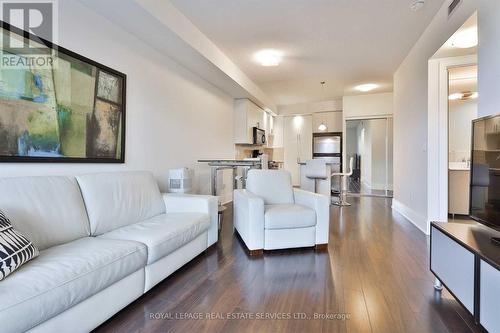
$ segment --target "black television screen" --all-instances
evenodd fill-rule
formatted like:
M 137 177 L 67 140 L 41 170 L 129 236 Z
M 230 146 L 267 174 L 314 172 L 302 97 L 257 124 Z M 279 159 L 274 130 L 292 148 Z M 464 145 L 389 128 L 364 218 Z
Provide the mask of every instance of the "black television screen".
M 472 128 L 471 176 L 470 189 L 470 216 L 474 219 L 495 229 L 500 230 L 500 115 L 496 115 L 479 119 L 473 121 Z

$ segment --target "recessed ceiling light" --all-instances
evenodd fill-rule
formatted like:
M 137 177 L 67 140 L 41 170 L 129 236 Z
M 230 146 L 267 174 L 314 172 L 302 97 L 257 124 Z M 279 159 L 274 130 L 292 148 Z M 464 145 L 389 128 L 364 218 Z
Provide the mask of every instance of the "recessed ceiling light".
M 368 84 L 364 84 L 356 86 L 354 89 L 363 92 L 368 92 L 377 88 L 378 88 L 378 86 L 377 84 L 369 83 Z
M 261 65 L 266 67 L 273 66 L 278 66 L 282 60 L 283 54 L 283 52 L 276 50 L 270 49 L 266 49 L 260 51 L 255 54 L 255 60 L 261 64 Z
M 474 47 L 478 45 L 478 32 L 477 27 L 472 27 L 459 31 L 453 35 L 450 39 L 450 43 L 452 47 L 461 48 L 469 48 Z

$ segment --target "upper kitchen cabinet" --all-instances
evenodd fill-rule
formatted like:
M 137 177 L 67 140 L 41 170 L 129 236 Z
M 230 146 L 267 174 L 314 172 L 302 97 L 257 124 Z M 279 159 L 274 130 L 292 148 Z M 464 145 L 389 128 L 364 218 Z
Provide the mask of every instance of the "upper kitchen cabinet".
M 253 144 L 253 127 L 257 127 L 265 130 L 269 123 L 266 112 L 248 99 L 236 99 L 234 106 L 234 144 Z
M 313 128 L 313 133 L 332 132 L 342 132 L 343 126 L 342 127 L 343 117 L 342 112 L 336 111 L 338 112 L 321 112 L 312 114 Z M 321 125 L 325 125 L 327 127 L 324 129 L 322 129 Z

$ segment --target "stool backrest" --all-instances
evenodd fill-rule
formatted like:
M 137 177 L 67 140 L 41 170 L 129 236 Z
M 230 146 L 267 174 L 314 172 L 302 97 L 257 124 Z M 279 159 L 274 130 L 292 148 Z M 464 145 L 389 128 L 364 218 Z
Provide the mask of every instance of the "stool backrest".
M 320 159 L 314 159 L 306 161 L 305 174 L 306 178 L 312 178 L 325 179 L 329 176 L 327 173 L 327 166 L 325 161 Z

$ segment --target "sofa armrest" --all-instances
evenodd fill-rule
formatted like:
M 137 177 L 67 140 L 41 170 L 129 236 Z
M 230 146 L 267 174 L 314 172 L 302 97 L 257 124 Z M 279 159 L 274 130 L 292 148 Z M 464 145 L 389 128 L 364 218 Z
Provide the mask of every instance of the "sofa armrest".
M 329 236 L 330 208 L 330 198 L 327 196 L 306 191 L 299 189 L 294 189 L 294 195 L 296 204 L 302 205 L 315 210 L 317 219 L 316 230 L 316 244 L 327 244 Z
M 264 248 L 264 203 L 263 199 L 244 189 L 234 190 L 233 206 L 234 220 L 234 225 L 249 250 L 258 250 Z
M 210 226 L 208 232 L 208 242 L 207 246 L 210 246 L 218 241 L 218 200 L 216 196 L 202 195 L 174 194 L 163 193 L 163 197 L 167 213 L 182 212 L 196 212 L 208 214 L 210 218 Z

